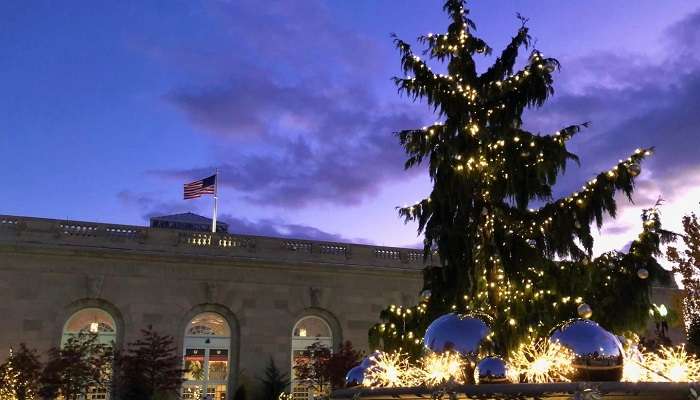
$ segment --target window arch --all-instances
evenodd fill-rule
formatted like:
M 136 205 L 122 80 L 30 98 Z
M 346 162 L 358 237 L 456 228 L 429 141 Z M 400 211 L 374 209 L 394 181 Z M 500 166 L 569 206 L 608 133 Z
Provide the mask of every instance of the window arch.
M 61 346 L 71 337 L 81 332 L 89 332 L 97 334 L 98 340 L 101 343 L 111 345 L 116 342 L 117 334 L 117 327 L 114 317 L 106 311 L 100 308 L 92 307 L 80 309 L 68 318 L 63 328 Z
M 198 314 L 189 321 L 185 330 L 183 353 L 183 367 L 188 371 L 185 375 L 186 380 L 183 386 L 182 399 L 199 399 L 205 395 L 211 395 L 212 400 L 225 400 L 226 396 L 231 357 L 230 358 L 231 327 L 225 318 L 220 314 L 213 312 L 205 312 Z
M 333 333 L 330 324 L 322 317 L 315 315 L 309 315 L 301 318 L 296 322 L 292 330 L 292 349 L 291 353 L 292 379 L 291 385 L 293 400 L 309 400 L 323 393 L 317 393 L 309 384 L 296 378 L 294 372 L 294 365 L 305 360 L 304 352 L 310 346 L 317 343 L 333 351 Z

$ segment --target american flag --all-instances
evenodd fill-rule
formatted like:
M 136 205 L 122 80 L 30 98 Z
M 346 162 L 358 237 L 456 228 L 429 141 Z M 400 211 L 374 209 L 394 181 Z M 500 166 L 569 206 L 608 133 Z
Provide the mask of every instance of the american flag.
M 184 200 L 191 199 L 202 197 L 200 195 L 207 194 L 216 194 L 216 179 L 217 175 L 216 174 L 209 177 L 189 183 L 184 185 Z

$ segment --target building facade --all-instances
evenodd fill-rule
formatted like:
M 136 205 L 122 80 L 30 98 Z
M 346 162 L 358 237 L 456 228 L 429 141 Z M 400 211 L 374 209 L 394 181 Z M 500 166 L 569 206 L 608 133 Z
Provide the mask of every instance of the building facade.
M 63 342 L 70 335 L 84 329 L 98 333 L 101 342 L 115 341 L 118 347 L 135 340 L 142 329 L 151 326 L 157 331 L 175 337 L 185 366 L 190 369 L 184 386 L 185 398 L 207 391 L 216 400 L 230 398 L 237 384 L 244 384 L 249 392 L 254 390 L 270 357 L 283 370 L 290 371 L 293 356 L 317 340 L 333 348 L 348 339 L 358 348 L 367 350 L 367 331 L 377 320 L 379 311 L 389 304 L 413 305 L 422 284 L 422 254 L 418 250 L 202 232 L 9 216 L 0 217 L 0 350 L 24 342 L 42 352 Z M 306 394 L 296 386 L 297 398 Z
M 270 358 L 284 371 L 290 372 L 293 359 L 312 343 L 320 342 L 332 348 L 349 339 L 358 349 L 367 350 L 367 330 L 377 321 L 380 310 L 390 304 L 413 305 L 422 285 L 423 258 L 420 250 L 277 238 L 170 229 L 167 220 L 160 219 L 156 227 L 130 226 L 0 215 L 0 350 L 24 342 L 42 352 L 61 344 L 71 335 L 84 329 L 97 333 L 100 340 L 120 347 L 137 339 L 141 329 L 152 326 L 155 331 L 174 336 L 188 374 L 183 389 L 183 398 L 193 398 L 207 392 L 216 400 L 230 399 L 235 388 L 241 383 L 253 392 Z M 678 289 L 658 289 L 659 297 L 668 304 L 678 293 Z M 296 399 L 309 397 L 304 385 L 292 385 Z M 682 333 L 672 332 L 674 340 L 682 339 Z M 95 393 L 93 399 L 105 398 L 105 393 Z

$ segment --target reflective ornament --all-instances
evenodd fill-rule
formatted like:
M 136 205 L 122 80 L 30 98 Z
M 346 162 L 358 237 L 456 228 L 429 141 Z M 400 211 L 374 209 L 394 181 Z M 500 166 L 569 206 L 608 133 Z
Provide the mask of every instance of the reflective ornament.
M 581 261 L 584 266 L 589 264 L 590 262 L 589 258 L 588 257 L 584 257 Z
M 475 382 L 480 384 L 497 383 L 509 383 L 508 374 L 508 368 L 504 360 L 499 357 L 491 356 L 483 359 L 478 363 L 474 372 L 474 376 Z
M 376 365 L 378 359 L 382 357 L 382 352 L 376 349 L 373 353 L 366 357 L 361 361 L 360 366 L 364 368 L 368 368 L 373 366 Z
M 582 319 L 576 319 L 564 323 L 552 331 L 550 340 L 567 348 L 575 355 L 572 364 L 575 370 L 571 380 L 578 381 L 619 381 L 622 377 L 623 371 L 624 353 L 621 343 L 615 335 L 602 328 L 594 321 Z
M 641 268 L 637 270 L 637 276 L 641 279 L 647 279 L 649 276 L 649 272 L 648 270 L 644 268 Z
M 592 315 L 592 309 L 588 304 L 584 303 L 581 303 L 577 308 L 578 315 L 582 318 L 587 319 L 589 319 Z
M 554 72 L 556 67 L 555 66 L 553 63 L 549 62 L 548 62 L 544 65 L 544 69 L 549 73 L 550 73 Z
M 638 176 L 641 172 L 641 166 L 635 162 L 627 167 L 627 169 L 630 175 L 634 177 Z
M 347 387 L 351 387 L 363 385 L 365 370 L 361 365 L 357 365 L 359 366 L 354 367 L 348 371 L 345 378 L 345 382 Z
M 432 293 L 430 289 L 424 289 L 420 294 L 420 300 L 424 302 L 428 302 L 430 300 Z
M 574 227 L 577 229 L 580 229 L 581 227 L 581 225 L 579 221 L 577 219 L 574 223 Z
M 442 316 L 433 321 L 427 328 L 424 339 L 425 346 L 432 351 L 439 353 L 447 351 L 453 351 L 457 352 L 463 356 L 468 356 L 475 357 L 479 352 L 482 343 L 490 333 L 490 329 L 486 322 L 487 317 L 480 315 L 475 315 L 450 313 Z

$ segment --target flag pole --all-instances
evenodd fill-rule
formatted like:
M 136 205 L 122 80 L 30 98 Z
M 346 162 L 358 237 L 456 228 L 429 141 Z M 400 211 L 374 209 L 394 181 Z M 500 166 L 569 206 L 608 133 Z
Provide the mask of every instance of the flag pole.
M 214 206 L 213 210 L 212 227 L 212 233 L 216 233 L 217 218 L 218 206 L 218 179 L 219 181 L 218 172 L 218 167 L 215 171 L 215 177 L 214 198 Z

